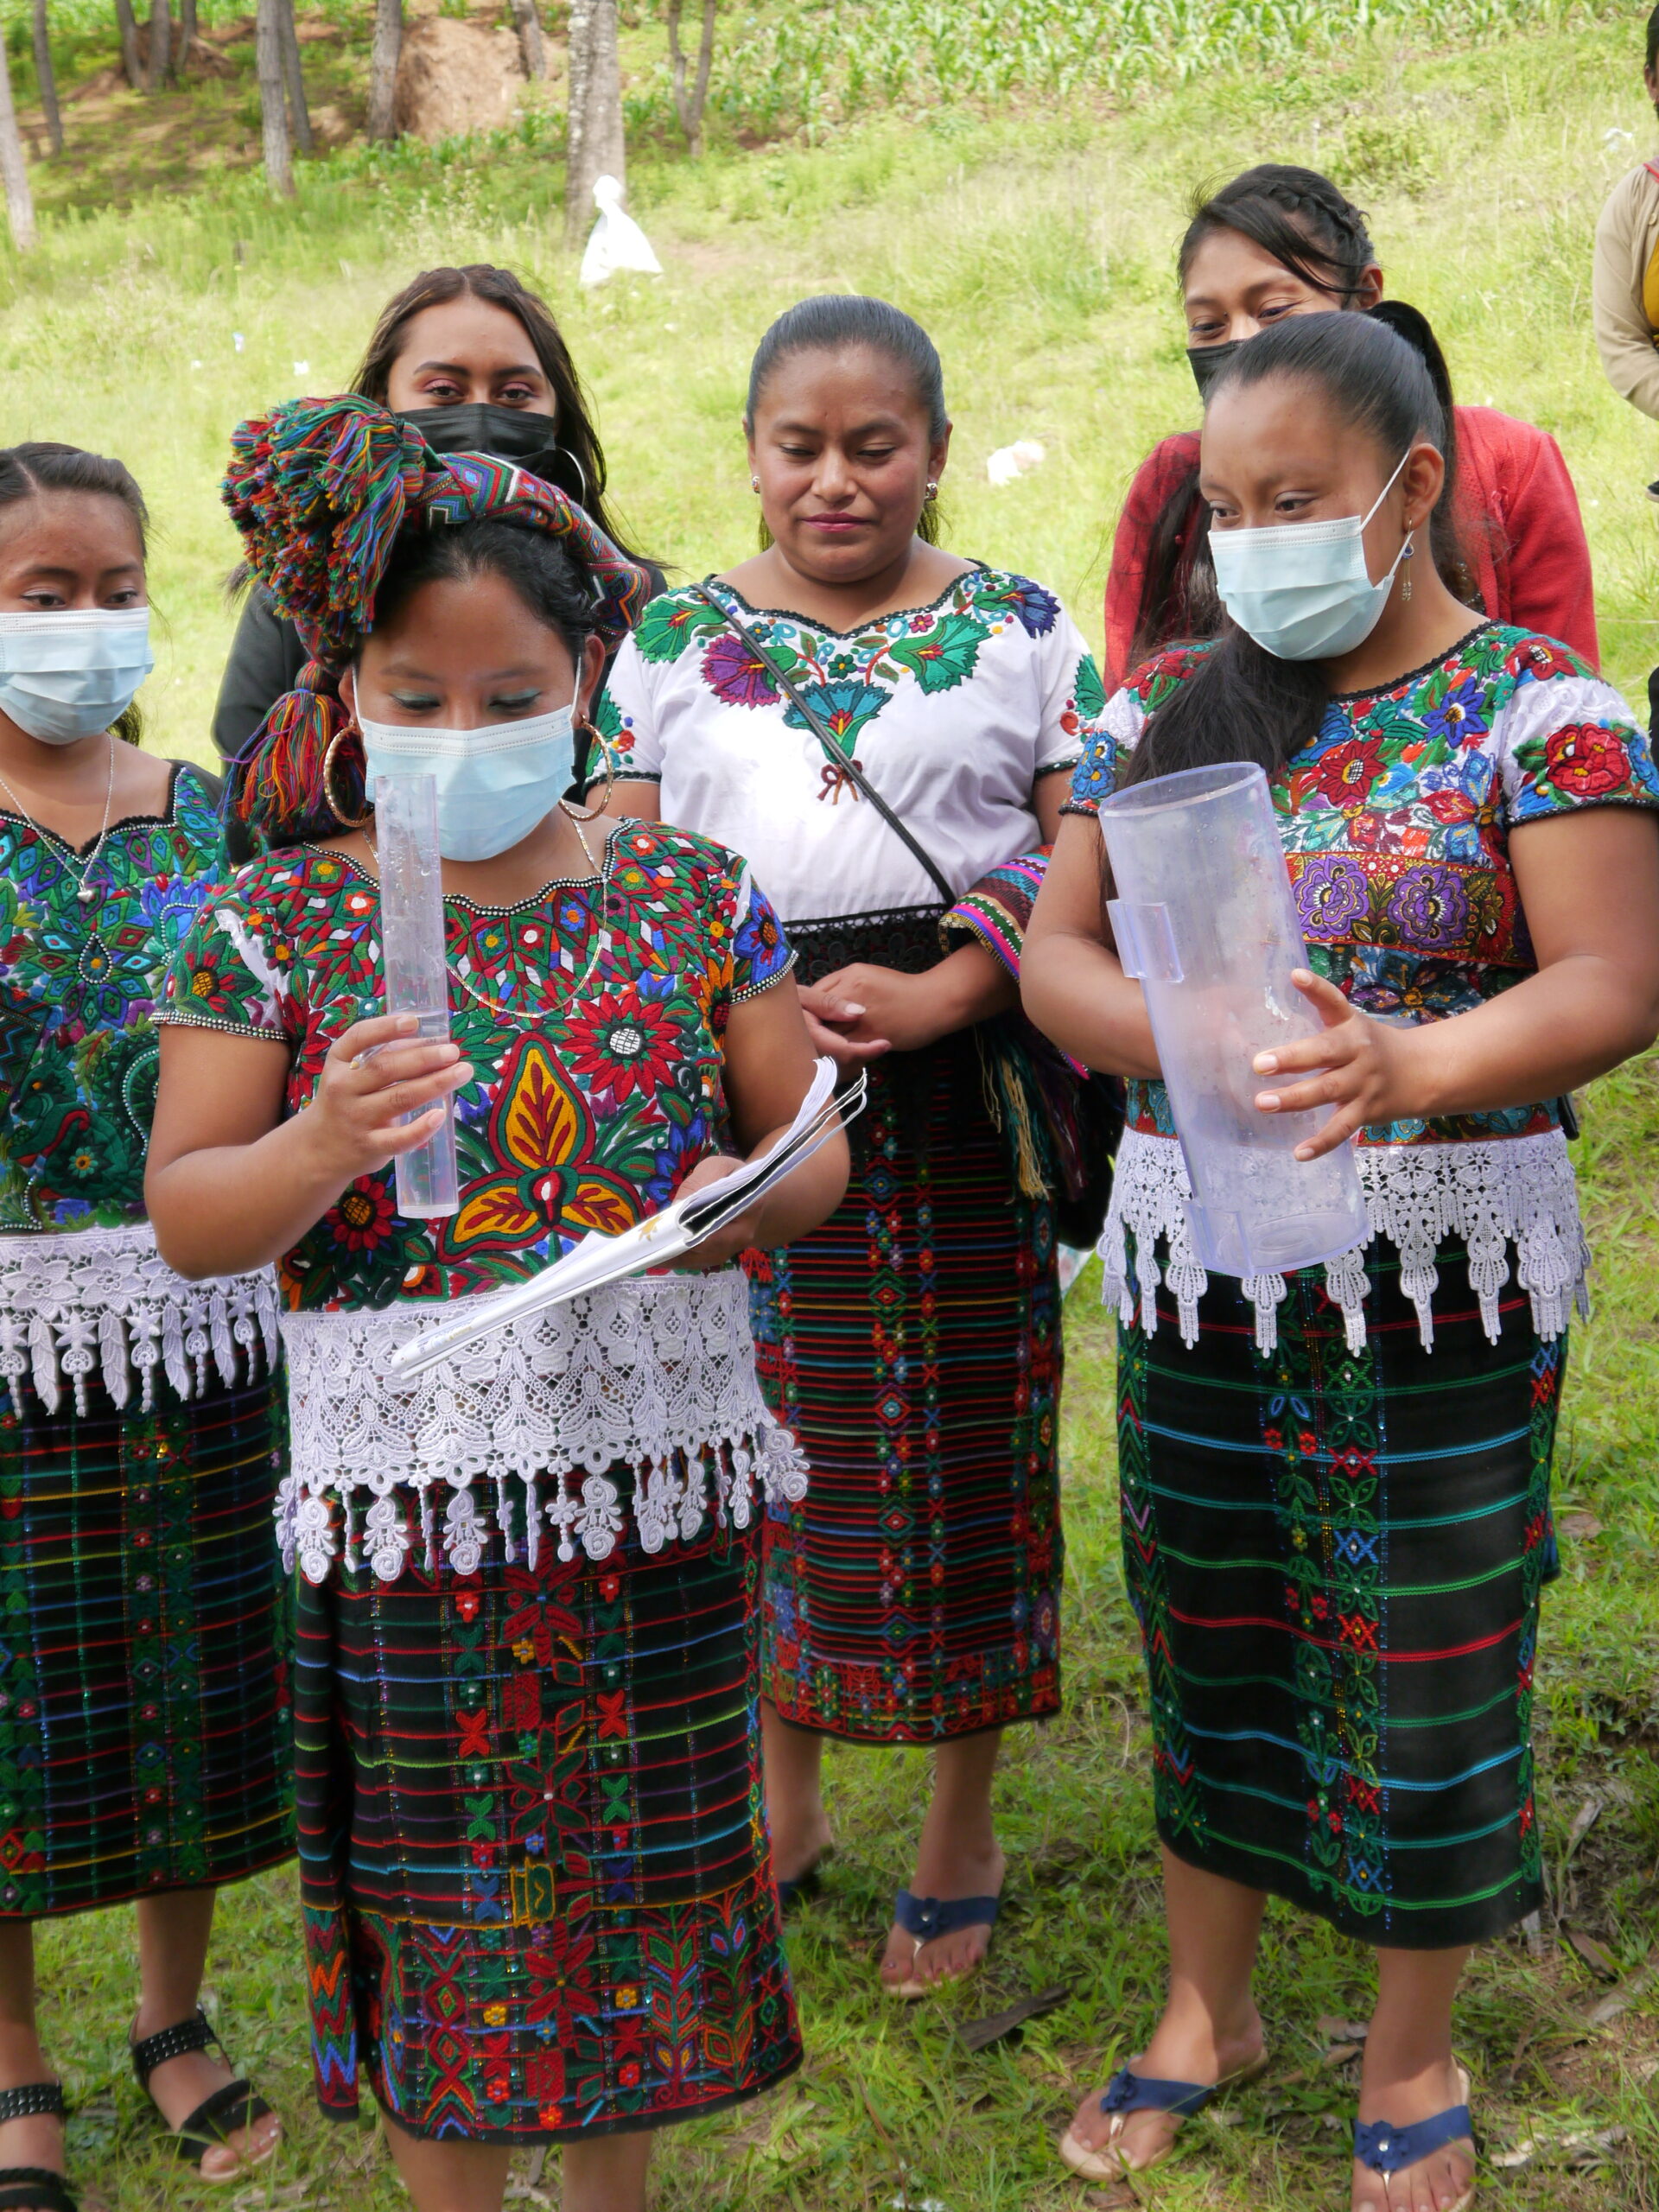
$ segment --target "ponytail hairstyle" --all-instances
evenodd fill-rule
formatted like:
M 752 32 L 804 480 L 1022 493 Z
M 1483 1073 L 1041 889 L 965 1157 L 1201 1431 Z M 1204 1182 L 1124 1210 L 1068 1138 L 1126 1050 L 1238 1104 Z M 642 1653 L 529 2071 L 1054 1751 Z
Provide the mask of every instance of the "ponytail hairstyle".
M 238 426 L 222 495 L 244 541 L 247 560 L 281 614 L 294 621 L 311 658 L 232 766 L 226 791 L 231 814 L 270 848 L 336 834 L 364 814 L 365 766 L 360 736 L 340 696 L 340 679 L 377 623 L 392 620 L 423 584 L 499 575 L 512 585 L 531 611 L 561 634 L 576 659 L 589 633 L 615 644 L 632 626 L 651 595 L 651 580 L 563 493 L 510 464 L 473 454 L 435 456 L 415 429 L 362 397 L 293 403 Z
M 1183 286 L 1199 247 L 1219 231 L 1231 231 L 1249 239 L 1307 285 L 1328 296 L 1332 309 L 1365 312 L 1392 328 L 1422 356 L 1441 404 L 1448 495 L 1438 511 L 1430 544 L 1439 573 L 1455 596 L 1469 599 L 1476 588 L 1452 519 L 1458 470 L 1453 392 L 1445 356 L 1425 315 L 1402 302 L 1384 301 L 1363 309 L 1361 283 L 1377 257 L 1362 213 L 1322 174 L 1292 165 L 1265 163 L 1253 168 L 1211 194 L 1196 198 L 1177 261 Z M 1198 492 L 1198 470 L 1195 464 L 1172 487 L 1152 526 L 1130 655 L 1133 665 L 1177 639 L 1194 640 L 1217 635 L 1224 620 L 1208 548 L 1209 518 Z
M 1228 622 L 1219 643 L 1148 719 L 1123 779 L 1125 786 L 1191 768 L 1233 760 L 1255 763 L 1271 776 L 1316 736 L 1330 696 L 1320 663 L 1280 659 L 1268 652 L 1243 630 Z M 1279 378 L 1302 381 L 1325 397 L 1344 429 L 1373 442 L 1389 469 L 1421 438 L 1442 449 L 1446 430 L 1443 404 L 1421 353 L 1387 326 L 1368 316 L 1331 313 L 1287 317 L 1265 329 L 1223 366 L 1210 397 Z M 1430 537 L 1441 524 L 1450 492 L 1449 479 L 1431 518 Z
M 919 324 L 892 304 L 870 296 L 824 294 L 808 297 L 782 314 L 766 332 L 752 359 L 744 420 L 745 433 L 752 437 L 757 409 L 771 376 L 783 360 L 805 352 L 836 353 L 862 346 L 886 358 L 906 379 L 927 417 L 930 443 L 942 441 L 950 429 L 940 358 L 931 339 Z M 940 516 L 937 498 L 925 500 L 916 527 L 917 535 L 931 545 L 940 542 Z M 773 542 L 763 519 L 760 529 L 762 550 Z
M 60 442 L 30 442 L 0 449 L 0 511 L 50 492 L 114 498 L 127 509 L 137 533 L 141 558 L 147 558 L 149 514 L 140 488 L 126 466 L 119 461 Z M 136 698 L 111 726 L 112 734 L 136 747 L 142 742 L 143 715 Z

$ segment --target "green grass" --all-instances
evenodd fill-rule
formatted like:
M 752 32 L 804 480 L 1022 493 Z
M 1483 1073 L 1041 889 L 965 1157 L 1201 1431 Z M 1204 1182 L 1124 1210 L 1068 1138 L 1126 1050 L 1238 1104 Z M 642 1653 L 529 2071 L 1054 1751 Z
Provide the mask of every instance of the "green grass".
M 550 293 L 598 397 L 621 505 L 646 544 L 696 574 L 747 549 L 753 524 L 737 422 L 747 355 L 769 315 L 810 289 L 875 289 L 918 313 L 941 344 L 957 430 L 946 494 L 951 542 L 1054 584 L 1095 639 L 1112 521 L 1132 467 L 1158 434 L 1195 417 L 1169 271 L 1183 202 L 1195 183 L 1270 155 L 1337 168 L 1371 213 L 1393 287 L 1436 321 L 1462 392 L 1543 423 L 1560 437 L 1586 504 L 1610 672 L 1637 697 L 1659 648 L 1655 525 L 1641 486 L 1659 470 L 1659 437 L 1605 386 L 1588 332 L 1589 234 L 1608 184 L 1652 134 L 1635 66 L 1635 10 L 1551 29 L 1549 9 L 1495 7 L 1488 41 L 1454 46 L 1455 10 L 1427 9 L 1436 40 L 1406 43 L 1395 27 L 1345 53 L 1305 37 L 1277 69 L 1221 67 L 1182 87 L 1116 99 L 1102 81 L 1059 103 L 1032 82 L 935 99 L 920 80 L 860 128 L 743 151 L 736 130 L 695 170 L 646 133 L 632 191 L 668 274 L 583 296 L 558 245 L 557 116 L 537 115 L 487 145 L 342 153 L 302 168 L 299 207 L 276 208 L 229 156 L 202 188 L 143 194 L 143 162 L 54 179 L 41 251 L 25 270 L 0 254 L 0 435 L 66 436 L 124 453 L 149 491 L 159 525 L 154 587 L 168 623 L 149 696 L 157 745 L 199 755 L 229 623 L 216 588 L 236 549 L 213 496 L 230 423 L 260 404 L 341 382 L 380 300 L 412 270 L 438 258 L 507 261 Z M 1050 2141 L 1072 2102 L 1147 2031 L 1162 1968 L 1140 1668 L 1116 1559 L 1109 1342 L 1089 1281 L 1068 1308 L 1066 1711 L 1055 1726 L 1011 1738 L 1001 1795 L 1010 1904 L 987 1975 L 962 2000 L 901 2012 L 877 1994 L 873 1953 L 908 1860 L 927 1776 L 921 1755 L 835 1754 L 830 1767 L 842 1849 L 828 1891 L 791 1936 L 810 2057 L 800 2081 L 745 2113 L 674 2130 L 662 2143 L 658 2202 L 677 2212 L 830 2212 L 933 2199 L 950 2212 L 1037 2212 L 1088 2201 L 1054 2162 Z M 1581 1154 L 1600 1257 L 1597 1317 L 1575 1344 L 1557 1483 L 1569 1530 L 1565 1577 L 1547 1596 L 1540 1711 L 1548 1844 L 1556 1886 L 1541 1958 L 1504 1942 L 1478 1961 L 1459 2016 L 1488 2142 L 1618 2126 L 1628 2133 L 1601 2167 L 1547 2162 L 1486 2177 L 1484 2205 L 1608 2212 L 1659 2207 L 1659 1980 L 1604 2028 L 1588 2018 L 1605 1988 L 1561 1941 L 1559 1923 L 1593 1933 L 1632 1971 L 1659 1938 L 1659 1075 L 1649 1062 L 1596 1087 Z M 1354 2080 L 1321 2064 L 1318 2018 L 1365 2011 L 1366 1957 L 1308 1919 L 1274 1910 L 1262 1981 L 1280 2063 L 1268 2088 L 1191 2130 L 1185 2155 L 1143 2193 L 1161 2206 L 1319 2212 L 1346 2203 L 1343 2143 Z M 270 2185 L 233 2202 L 383 2212 L 403 2202 L 372 2133 L 327 2128 L 310 2107 L 292 1874 L 282 1872 L 227 1897 L 210 1975 L 233 2049 L 287 2113 L 290 2142 Z M 42 1932 L 46 2028 L 75 2096 L 74 2163 L 120 2212 L 197 2202 L 198 2192 L 155 2155 L 120 2044 L 134 1988 L 131 1917 L 115 1912 Z M 1058 1980 L 1075 1994 L 1020 2040 L 969 2057 L 950 2023 Z M 1046 466 L 1003 492 L 985 483 L 985 454 L 1021 435 L 1045 442 Z M 1218 22 L 1352 22 L 1356 10 L 1214 10 Z M 651 99 L 656 31 L 629 30 L 637 100 Z M 1566 1865 L 1573 1816 L 1594 1795 L 1604 1809 Z M 89 204 L 115 181 L 130 203 L 122 213 Z M 893 13 L 849 10 L 861 37 Z

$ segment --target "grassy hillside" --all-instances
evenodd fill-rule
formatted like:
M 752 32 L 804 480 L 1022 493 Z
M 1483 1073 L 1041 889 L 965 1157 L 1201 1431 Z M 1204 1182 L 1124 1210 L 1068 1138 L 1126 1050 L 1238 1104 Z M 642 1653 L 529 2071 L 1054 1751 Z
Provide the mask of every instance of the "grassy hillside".
M 1586 501 L 1610 671 L 1635 694 L 1659 654 L 1654 514 L 1641 488 L 1659 470 L 1659 437 L 1605 385 L 1588 333 L 1589 240 L 1611 177 L 1651 145 L 1630 29 L 1638 12 L 1471 0 L 1436 12 L 1489 36 L 1444 45 L 1407 40 L 1412 10 L 1135 0 L 1159 73 L 1181 62 L 1181 41 L 1219 24 L 1259 38 L 1248 67 L 1230 61 L 1170 90 L 1084 69 L 1071 87 L 1033 67 L 999 88 L 985 73 L 1007 26 L 1047 17 L 1069 38 L 1089 27 L 1089 9 L 900 1 L 842 10 L 846 32 L 814 78 L 792 60 L 770 123 L 755 104 L 786 38 L 826 37 L 842 18 L 804 6 L 729 32 L 770 43 L 721 112 L 716 149 L 695 169 L 661 124 L 658 33 L 646 21 L 628 31 L 641 151 L 632 197 L 667 274 L 583 296 L 557 245 L 560 178 L 556 102 L 486 144 L 371 156 L 349 146 L 303 168 L 297 209 L 274 208 L 247 172 L 246 81 L 184 96 L 155 155 L 134 148 L 154 114 L 124 93 L 105 93 L 105 136 L 45 190 L 46 241 L 26 270 L 0 255 L 0 436 L 56 435 L 121 452 L 151 496 L 159 526 L 156 595 L 167 617 L 149 693 L 156 743 L 205 754 L 204 728 L 229 627 L 217 582 L 234 556 L 214 494 L 228 429 L 240 413 L 295 391 L 337 388 L 383 296 L 433 260 L 506 261 L 556 302 L 599 401 L 621 503 L 640 538 L 696 574 L 752 542 L 753 505 L 736 425 L 747 357 L 768 317 L 802 292 L 834 286 L 877 289 L 918 313 L 938 338 L 946 365 L 957 443 L 944 492 L 955 543 L 1055 586 L 1098 639 L 1099 595 L 1122 488 L 1141 453 L 1193 416 L 1170 255 L 1188 194 L 1255 158 L 1304 159 L 1336 170 L 1371 213 L 1393 289 L 1423 306 L 1445 339 L 1463 396 L 1548 426 L 1560 440 Z M 1078 2190 L 1053 2161 L 1050 2139 L 1083 2088 L 1139 2046 L 1154 2014 L 1161 1970 L 1141 1680 L 1116 1560 L 1109 1346 L 1086 1281 L 1070 1306 L 1068 1704 L 1064 1718 L 1013 1742 L 1005 1787 L 1009 1910 L 983 1981 L 962 1999 L 903 2012 L 880 1998 L 874 1956 L 925 1785 L 920 1758 L 836 1755 L 831 1763 L 842 1852 L 792 1941 L 810 2052 L 800 2081 L 737 2120 L 677 2130 L 664 2140 L 659 2202 L 675 2212 L 836 2212 L 931 2203 L 945 2212 L 1114 2205 L 1141 2200 Z M 1541 1710 L 1554 1900 L 1535 1953 L 1521 1942 L 1495 1947 L 1473 1974 L 1460 2017 L 1487 2145 L 1501 2155 L 1540 2138 L 1547 2147 L 1485 2177 L 1482 2202 L 1496 2208 L 1659 2207 L 1659 1979 L 1640 1980 L 1659 1930 L 1659 1103 L 1651 1065 L 1628 1071 L 1592 1094 L 1581 1149 L 1601 1255 L 1598 1317 L 1575 1346 L 1559 1481 L 1567 1572 L 1547 1601 Z M 1192 2129 L 1183 2160 L 1141 2193 L 1179 2212 L 1345 2204 L 1345 2127 L 1353 2106 L 1352 2066 L 1326 2063 L 1322 2018 L 1363 2017 L 1363 1955 L 1287 1912 L 1274 1911 L 1264 1986 L 1280 2064 L 1266 2089 Z M 292 1880 L 288 1874 L 228 1898 L 213 1985 L 234 2049 L 289 2113 L 291 2146 L 256 2204 L 385 2212 L 403 2201 L 369 2130 L 329 2130 L 309 2113 Z M 118 2212 L 199 2201 L 153 2157 L 118 2042 L 131 1987 L 131 1922 L 121 1914 L 47 1929 L 41 1940 L 51 2043 L 78 2105 L 71 2146 Z M 957 2018 L 1066 1980 L 1074 1995 L 1048 2018 L 977 2057 L 953 2039 Z M 909 74 L 867 70 L 874 116 L 855 129 L 847 73 L 885 25 Z M 1046 464 L 1020 483 L 994 490 L 983 469 L 992 448 L 1023 435 L 1044 442 Z M 349 120 L 361 54 L 346 39 L 309 45 Z M 1611 1985 L 1570 1945 L 1572 1931 L 1598 1939 L 1620 1974 L 1612 2012 L 1595 2017 Z M 972 81 L 947 68 L 965 42 L 981 59 Z M 143 193 L 156 162 L 175 162 L 169 189 Z M 1344 43 L 1363 14 L 1384 28 Z

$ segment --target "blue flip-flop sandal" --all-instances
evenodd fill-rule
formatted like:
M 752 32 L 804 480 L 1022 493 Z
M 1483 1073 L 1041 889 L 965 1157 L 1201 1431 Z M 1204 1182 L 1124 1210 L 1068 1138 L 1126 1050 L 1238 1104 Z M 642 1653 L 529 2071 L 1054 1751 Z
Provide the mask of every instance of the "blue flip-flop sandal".
M 1418 2163 L 1448 2145 L 1466 2140 L 1473 2146 L 1473 2126 L 1468 2101 L 1469 2075 L 1459 2069 L 1465 2101 L 1421 2121 L 1400 2126 L 1385 2120 L 1369 2123 L 1355 2120 L 1354 2152 L 1357 2162 L 1387 2177 Z M 1475 2202 L 1476 2186 L 1473 2179 L 1448 2212 L 1467 2212 Z
M 1224 2091 L 1256 2081 L 1267 2069 L 1270 2060 L 1265 2050 L 1255 2061 L 1210 2085 L 1141 2076 L 1127 2066 L 1118 2070 L 1099 2099 L 1099 2110 L 1113 2118 L 1115 2125 L 1103 2146 L 1090 2149 L 1069 2128 L 1058 2145 L 1059 2157 L 1076 2173 L 1092 2181 L 1118 2181 L 1128 2169 L 1115 2147 L 1125 2120 L 1139 2111 L 1159 2111 L 1183 2122 L 1199 2112 Z M 1135 2171 L 1143 2171 L 1162 2162 L 1174 2147 L 1173 2143 Z
M 1000 1896 L 988 1896 L 949 1900 L 917 1897 L 905 1889 L 895 1895 L 894 1916 L 897 1924 L 915 1941 L 912 1965 L 912 1978 L 895 1985 L 886 1984 L 889 1994 L 904 2002 L 915 2002 L 938 1993 L 943 1988 L 966 1977 L 956 1975 L 924 1981 L 914 1977 L 915 1960 L 926 1942 L 973 1926 L 994 1927 L 1000 1910 Z

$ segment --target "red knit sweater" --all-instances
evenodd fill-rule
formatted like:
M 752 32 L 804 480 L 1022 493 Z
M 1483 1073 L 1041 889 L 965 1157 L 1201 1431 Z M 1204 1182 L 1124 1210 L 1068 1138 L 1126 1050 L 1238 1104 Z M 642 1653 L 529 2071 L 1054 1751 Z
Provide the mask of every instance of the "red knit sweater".
M 1465 555 L 1474 571 L 1486 615 L 1565 642 L 1596 668 L 1599 664 L 1590 556 L 1574 486 L 1555 439 L 1535 427 L 1489 407 L 1459 406 L 1455 410 L 1459 470 L 1458 518 Z M 1192 430 L 1168 436 L 1148 454 L 1134 478 L 1116 530 L 1105 599 L 1105 681 L 1109 693 L 1128 676 L 1152 530 L 1167 497 L 1198 462 L 1199 435 Z M 1198 543 L 1204 507 L 1196 493 L 1182 536 L 1182 576 Z M 1183 634 L 1179 605 L 1169 609 L 1160 645 Z

